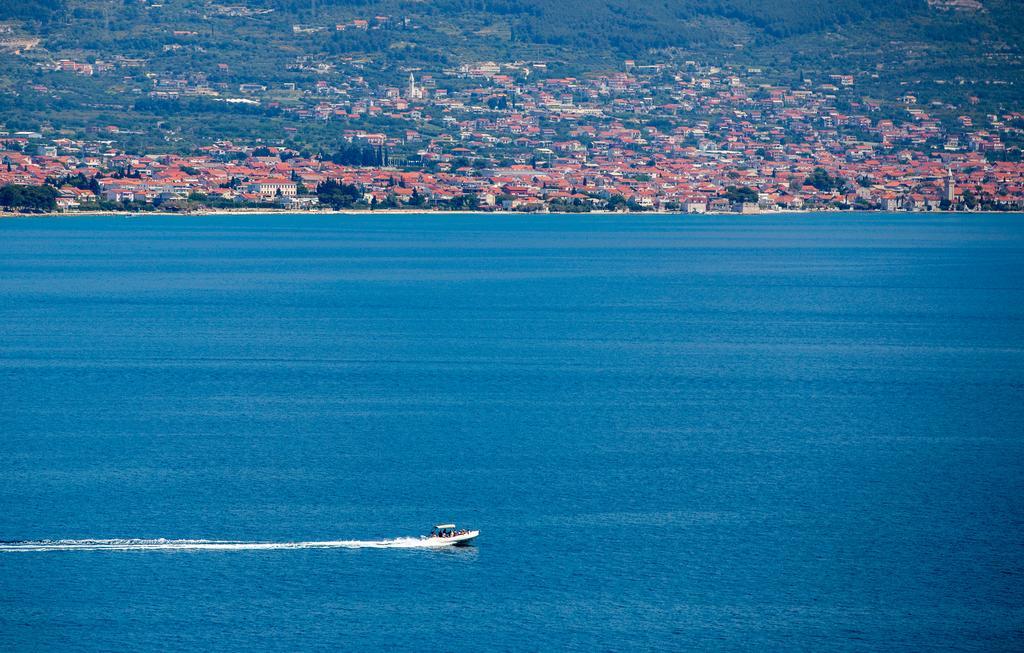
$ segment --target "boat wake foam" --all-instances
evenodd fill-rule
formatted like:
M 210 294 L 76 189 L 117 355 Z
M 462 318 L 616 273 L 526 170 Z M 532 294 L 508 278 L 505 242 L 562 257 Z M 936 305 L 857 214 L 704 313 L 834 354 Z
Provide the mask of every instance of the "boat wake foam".
M 311 549 L 411 548 L 435 548 L 448 546 L 452 543 L 436 538 L 402 537 L 388 540 L 358 540 L 270 542 L 187 539 L 96 539 L 0 541 L 0 552 L 65 551 L 162 551 L 166 550 L 197 551 L 247 551 L 270 550 Z

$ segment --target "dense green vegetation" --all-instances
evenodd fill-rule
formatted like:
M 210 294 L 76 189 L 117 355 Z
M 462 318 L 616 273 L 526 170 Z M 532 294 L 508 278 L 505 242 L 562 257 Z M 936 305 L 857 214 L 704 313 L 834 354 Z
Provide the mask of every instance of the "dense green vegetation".
M 727 187 L 725 196 L 730 202 L 737 203 L 756 203 L 758 200 L 758 195 L 755 189 L 747 187 L 737 187 L 732 186 Z
M 650 48 L 673 47 L 725 37 L 743 30 L 755 30 L 776 38 L 836 28 L 855 23 L 885 19 L 903 19 L 924 13 L 928 9 L 924 0 L 832 0 L 828 2 L 807 2 L 803 0 L 665 0 L 661 2 L 643 2 L 632 0 L 443 0 L 412 8 L 408 3 L 327 0 L 311 3 L 306 0 L 264 0 L 264 6 L 310 19 L 330 9 L 356 10 L 366 8 L 378 13 L 392 8 L 429 19 L 426 23 L 455 19 L 461 22 L 477 20 L 506 23 L 511 29 L 509 37 L 512 41 L 572 46 L 592 50 L 611 46 L 626 55 Z M 365 40 L 386 40 L 387 36 L 365 35 Z
M 15 19 L 33 21 L 45 24 L 56 18 L 62 17 L 66 8 L 63 0 L 6 0 L 0 3 L 0 20 Z
M 1013 0 L 986 0 L 983 14 L 931 10 L 924 0 L 831 0 L 823 3 L 800 0 L 531 0 L 442 0 L 418 3 L 395 0 L 255 0 L 247 4 L 252 9 L 273 9 L 272 13 L 238 17 L 212 11 L 215 5 L 195 0 L 155 3 L 144 0 L 27 0 L 16 3 L 0 3 L 0 17 L 55 21 L 47 36 L 47 47 L 91 52 L 97 56 L 112 51 L 130 55 L 155 57 L 155 66 L 181 69 L 183 63 L 223 79 L 233 73 L 215 73 L 216 63 L 235 62 L 260 76 L 280 77 L 285 69 L 280 64 L 298 53 L 365 54 L 394 63 L 444 64 L 471 58 L 554 58 L 573 68 L 645 55 L 650 50 L 673 48 L 763 59 L 764 53 L 801 55 L 800 48 L 824 61 L 859 57 L 892 39 L 923 44 L 918 53 L 940 54 L 952 44 L 983 41 L 1012 43 L 1024 27 L 1024 18 Z M 390 18 L 380 29 L 335 31 L 334 25 L 355 18 L 371 19 L 379 14 Z M 323 30 L 297 36 L 291 31 L 296 23 Z
M 22 211 L 53 211 L 56 207 L 56 199 L 58 192 L 53 188 L 47 185 L 39 186 L 32 186 L 11 184 L 0 187 L 0 207 L 7 209 L 14 209 Z
M 321 205 L 328 206 L 337 210 L 352 208 L 356 203 L 362 201 L 362 192 L 356 185 L 340 183 L 334 180 L 327 180 L 318 185 L 316 192 L 318 198 Z
M 346 145 L 332 154 L 322 157 L 336 164 L 351 166 L 366 166 L 371 167 L 388 166 L 390 163 L 388 154 L 386 150 L 382 148 L 378 148 L 362 147 L 354 145 Z
M 845 180 L 837 176 L 831 176 L 827 171 L 822 168 L 816 168 L 813 172 L 811 176 L 806 179 L 804 185 L 812 186 L 818 190 L 825 192 L 829 192 L 833 191 L 844 192 L 847 190 L 847 185 Z

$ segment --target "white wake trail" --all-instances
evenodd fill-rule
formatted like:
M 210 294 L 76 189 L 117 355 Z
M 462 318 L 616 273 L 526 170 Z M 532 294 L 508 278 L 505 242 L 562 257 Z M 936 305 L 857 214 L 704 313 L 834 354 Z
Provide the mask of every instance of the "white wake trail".
M 324 541 L 270 542 L 188 539 L 95 539 L 16 541 L 12 542 L 0 542 L 0 552 L 83 551 L 151 551 L 170 550 L 193 551 L 246 551 L 269 550 L 310 549 L 410 548 L 434 548 L 450 546 L 450 542 L 437 538 L 402 537 L 388 540 L 346 540 Z

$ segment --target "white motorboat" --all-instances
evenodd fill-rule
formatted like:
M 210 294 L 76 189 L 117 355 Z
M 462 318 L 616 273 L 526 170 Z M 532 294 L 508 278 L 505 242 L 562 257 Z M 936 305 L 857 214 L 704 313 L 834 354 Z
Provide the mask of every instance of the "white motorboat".
M 458 529 L 454 523 L 435 525 L 426 539 L 433 541 L 436 540 L 436 545 L 441 546 L 447 545 L 456 546 L 466 546 L 479 536 L 479 530 L 472 530 Z

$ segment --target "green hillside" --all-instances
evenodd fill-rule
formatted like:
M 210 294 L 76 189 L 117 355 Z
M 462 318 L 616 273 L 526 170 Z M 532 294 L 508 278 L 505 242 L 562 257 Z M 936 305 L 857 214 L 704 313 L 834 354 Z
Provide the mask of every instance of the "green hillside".
M 182 40 L 173 32 L 194 31 L 208 52 L 258 39 L 290 39 L 296 23 L 325 29 L 288 48 L 311 52 L 363 52 L 402 58 L 451 58 L 544 53 L 561 55 L 568 64 L 585 66 L 612 58 L 639 57 L 648 51 L 666 48 L 691 48 L 696 53 L 749 49 L 754 55 L 786 45 L 791 39 L 810 36 L 823 41 L 830 33 L 853 39 L 884 37 L 937 43 L 969 39 L 976 43 L 1017 40 L 1024 22 L 1013 0 L 986 0 L 981 11 L 946 11 L 931 7 L 923 0 L 833 0 L 826 2 L 791 0 L 666 0 L 651 2 L 631 0 L 440 0 L 433 2 L 401 0 L 252 0 L 242 3 L 183 0 L 29 0 L 0 4 L 0 19 L 23 20 L 28 31 L 42 33 L 51 47 L 96 50 L 148 52 Z M 371 18 L 377 14 L 391 17 L 392 28 L 376 34 L 332 33 L 334 25 L 350 18 Z M 838 51 L 822 48 L 830 56 L 845 56 L 842 45 Z M 266 48 L 256 56 L 274 55 Z M 232 14 L 231 7 L 245 10 Z
M 834 0 L 827 2 L 792 0 L 386 0 L 27 0 L 0 3 L 0 49 L 7 62 L 0 69 L 0 122 L 8 129 L 35 129 L 42 123 L 77 131 L 108 120 L 134 129 L 142 141 L 160 118 L 168 118 L 192 137 L 274 130 L 277 108 L 295 100 L 287 87 L 305 88 L 319 80 L 346 81 L 356 74 L 367 84 L 401 84 L 410 69 L 435 73 L 474 61 L 545 61 L 547 75 L 579 75 L 596 70 L 621 70 L 626 58 L 645 64 L 670 58 L 757 67 L 767 82 L 791 83 L 805 77 L 822 79 L 831 74 L 858 74 L 858 90 L 873 97 L 896 98 L 910 89 L 927 91 L 929 97 L 959 105 L 971 97 L 977 111 L 1020 106 L 1024 23 L 1014 0 L 983 0 L 952 9 L 942 0 Z M 163 103 L 163 83 L 198 84 L 234 92 L 247 83 L 277 89 L 257 107 L 221 104 L 200 97 Z M 99 64 L 96 75 L 62 72 L 60 60 Z

